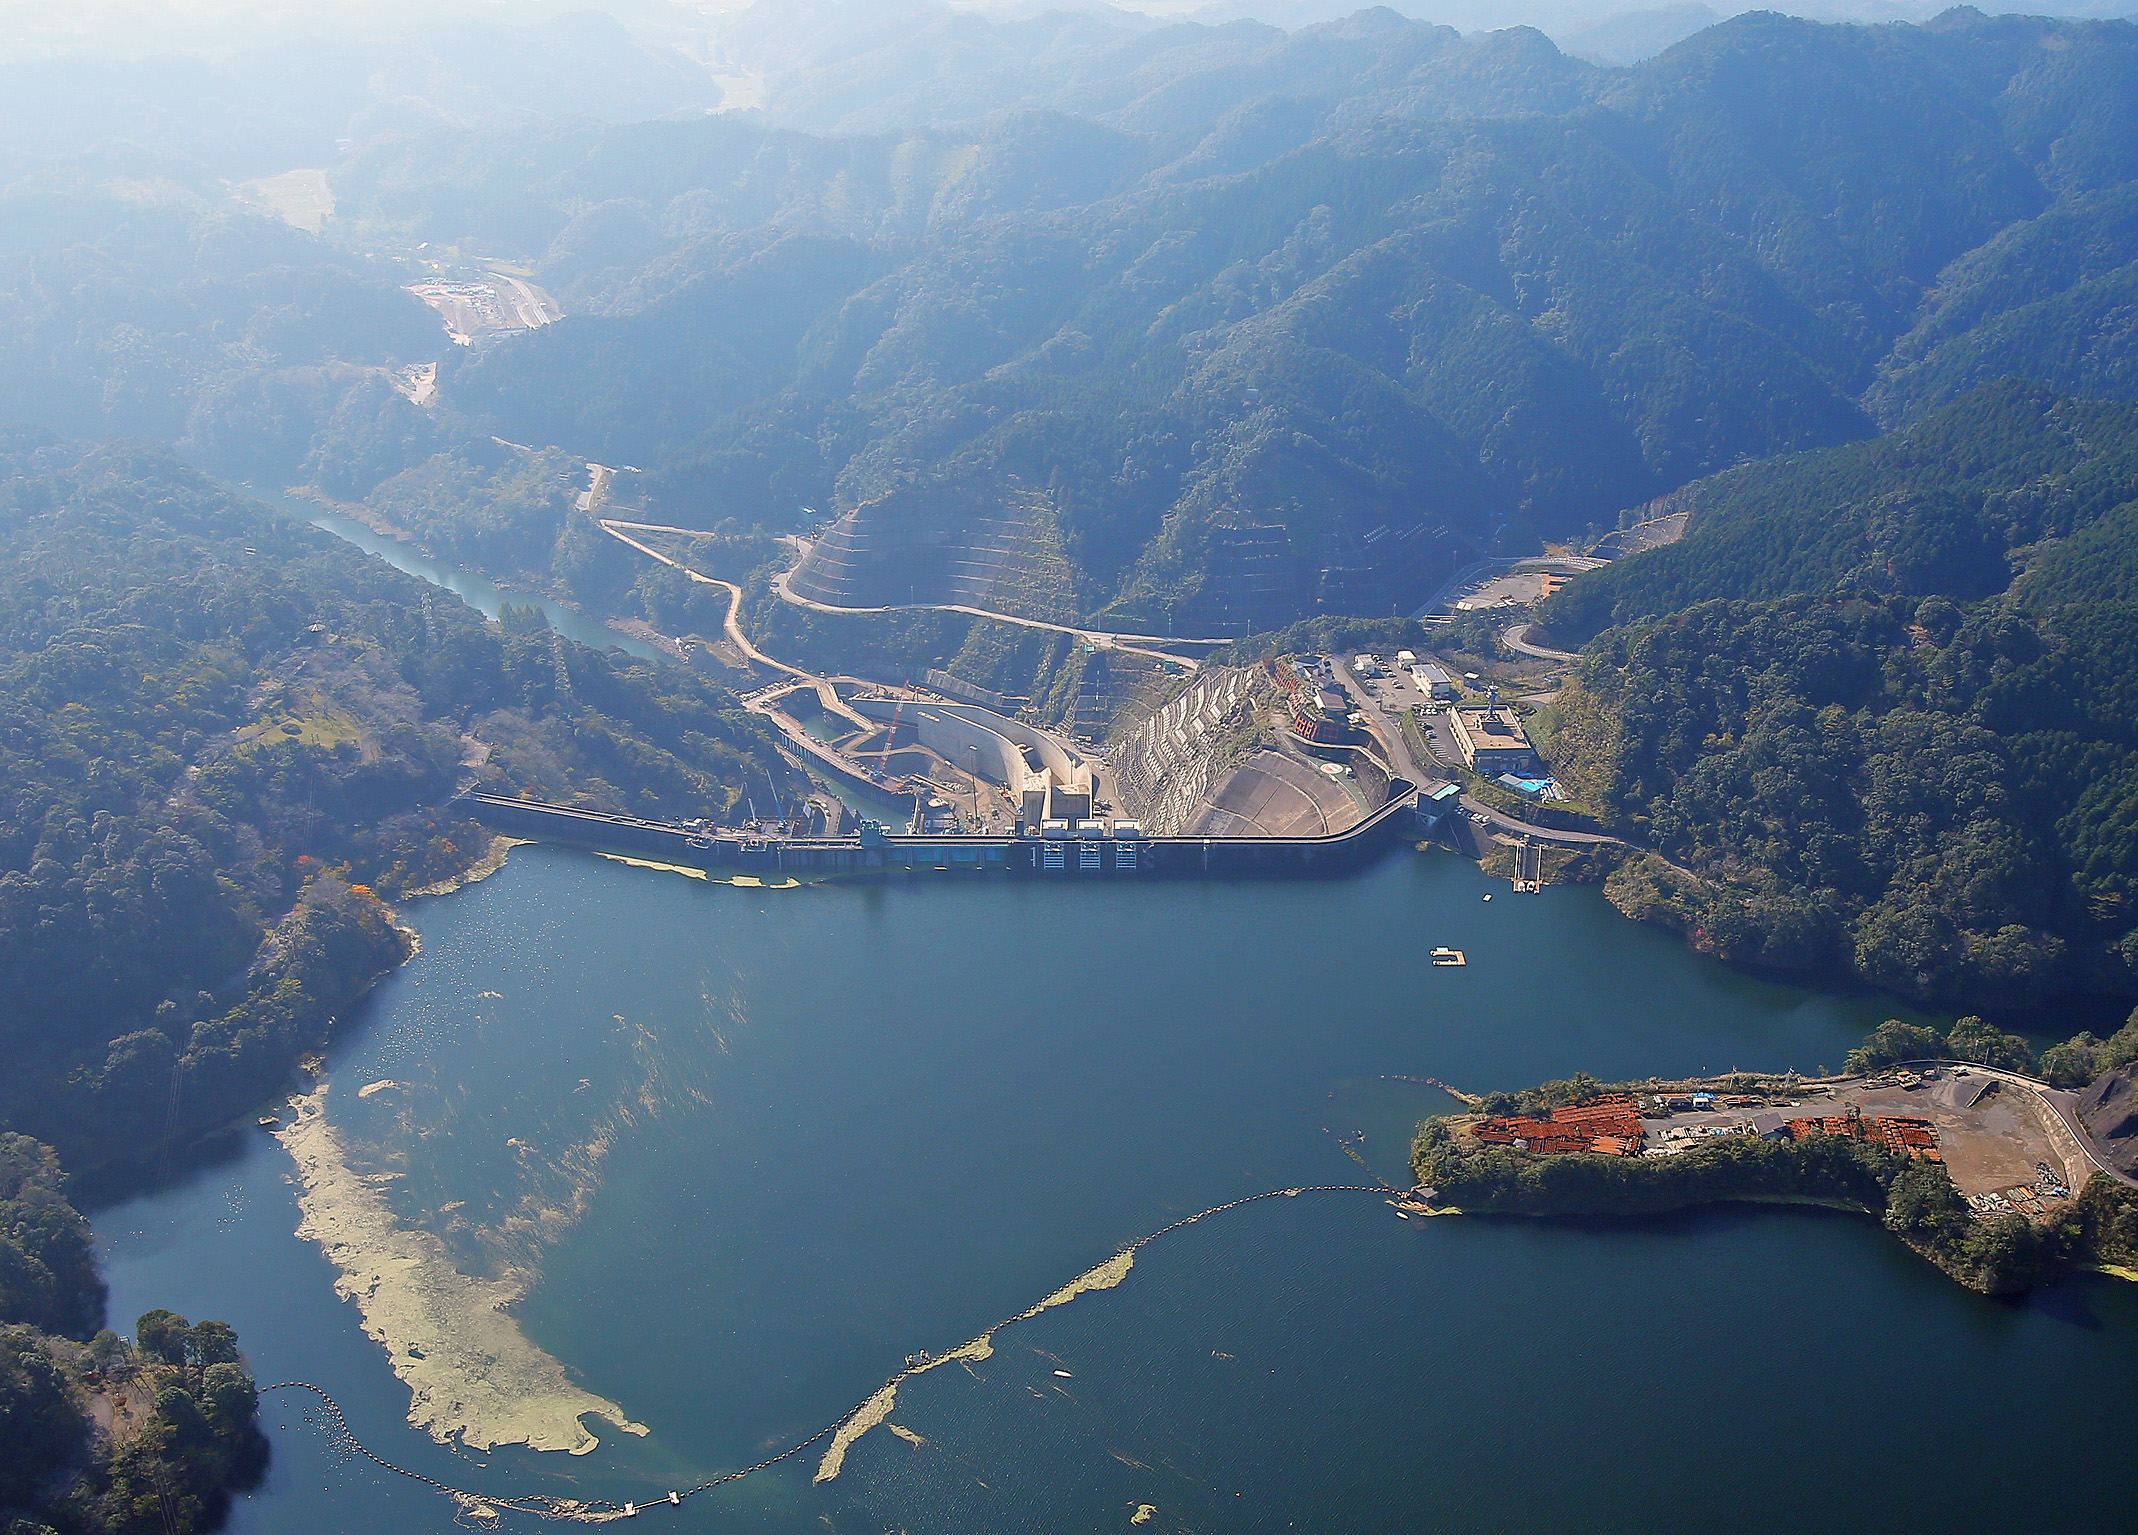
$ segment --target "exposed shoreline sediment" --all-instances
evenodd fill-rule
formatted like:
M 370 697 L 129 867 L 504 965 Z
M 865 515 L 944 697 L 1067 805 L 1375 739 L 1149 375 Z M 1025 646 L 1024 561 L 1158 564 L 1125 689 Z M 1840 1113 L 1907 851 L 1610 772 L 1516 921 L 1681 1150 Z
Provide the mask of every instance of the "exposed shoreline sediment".
M 486 852 L 462 871 L 432 884 L 403 891 L 402 899 L 416 899 L 447 895 L 488 877 L 504 867 L 511 847 L 528 845 L 527 840 L 499 834 L 494 836 Z
M 454 1441 L 485 1450 L 504 1443 L 585 1455 L 599 1443 L 581 1419 L 601 1418 L 634 1435 L 648 1432 L 617 1404 L 576 1386 L 562 1364 L 528 1339 L 507 1311 L 525 1292 L 520 1279 L 480 1280 L 461 1273 L 436 1235 L 402 1224 L 377 1190 L 351 1168 L 339 1137 L 325 1113 L 326 1086 L 291 1100 L 295 1116 L 275 1133 L 297 1167 L 301 1217 L 296 1235 L 318 1242 L 337 1269 L 336 1294 L 358 1303 L 365 1333 L 385 1350 L 392 1368 L 413 1394 L 408 1420 L 442 1443 Z

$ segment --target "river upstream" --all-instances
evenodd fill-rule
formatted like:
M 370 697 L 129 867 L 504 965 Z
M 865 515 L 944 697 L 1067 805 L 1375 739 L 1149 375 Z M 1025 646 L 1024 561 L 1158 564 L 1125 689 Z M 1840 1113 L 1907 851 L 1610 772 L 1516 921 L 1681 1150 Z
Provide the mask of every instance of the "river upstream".
M 1453 856 L 1400 852 L 1348 881 L 1060 886 L 985 880 L 767 890 L 714 885 L 561 849 L 523 847 L 487 882 L 410 907 L 424 952 L 349 1019 L 297 1162 L 264 1130 L 232 1158 L 96 1217 L 121 1321 L 155 1304 L 236 1323 L 260 1379 L 318 1382 L 379 1454 L 463 1489 L 647 1501 L 762 1459 L 853 1409 L 915 1350 L 950 1350 L 1179 1215 L 1273 1187 L 1364 1182 L 1328 1131 L 1363 1131 L 1365 1158 L 1400 1183 L 1410 1123 L 1448 1100 L 1397 1075 L 1493 1088 L 1586 1069 L 1603 1076 L 1834 1064 L 1885 1007 L 1753 981 L 1618 917 L 1588 889 L 1516 898 Z M 816 1482 L 822 1448 L 648 1518 L 699 1530 L 1101 1530 L 1468 1529 L 2094 1528 L 2122 1493 L 2120 1444 L 2138 1427 L 2138 1288 L 2087 1278 L 2014 1304 L 1963 1293 L 1863 1219 L 1812 1210 L 1732 1210 L 1661 1222 L 1403 1221 L 1377 1196 L 1335 1193 L 1270 1200 L 1183 1228 L 1140 1252 L 1127 1277 L 996 1335 L 992 1354 L 914 1377 L 832 1480 Z M 259 1533 L 451 1529 L 454 1504 L 341 1451 L 311 1399 L 284 1392 L 262 1406 L 275 1462 L 232 1526 Z M 414 1426 L 391 1346 L 437 1422 L 481 1439 L 604 1401 L 644 1436 L 589 1415 L 590 1453 L 445 1447 Z M 519 1296 L 510 1349 L 427 1336 L 407 1294 L 448 1318 L 479 1280 Z M 296 1235 L 303 1192 L 334 1207 L 354 1272 L 386 1275 L 370 1339 L 319 1243 Z M 1434 943 L 1467 949 L 1467 969 L 1433 969 Z

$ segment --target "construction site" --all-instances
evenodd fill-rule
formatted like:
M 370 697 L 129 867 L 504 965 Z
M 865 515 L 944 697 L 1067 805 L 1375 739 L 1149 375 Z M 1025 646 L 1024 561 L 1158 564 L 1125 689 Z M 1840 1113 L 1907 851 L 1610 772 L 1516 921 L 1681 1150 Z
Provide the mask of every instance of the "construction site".
M 796 672 L 745 697 L 746 705 L 781 730 L 791 763 L 832 792 L 786 794 L 768 777 L 769 816 L 760 808 L 739 828 L 664 822 L 476 794 L 464 800 L 471 814 L 506 833 L 573 842 L 687 864 L 803 878 L 891 870 L 1106 875 L 1334 872 L 1358 865 L 1397 837 L 1415 838 L 1447 811 L 1439 802 L 1422 803 L 1414 784 L 1360 752 L 1350 762 L 1316 759 L 1283 732 L 1271 668 L 1207 668 L 1103 747 L 938 691 Z
M 1204 668 L 1156 708 L 1128 711 L 1106 743 L 1073 737 L 998 708 L 950 693 L 957 679 L 931 677 L 932 688 L 892 688 L 840 679 L 790 678 L 749 696 L 747 703 L 779 726 L 801 765 L 858 795 L 855 811 L 893 817 L 915 834 L 996 835 L 1098 821 L 1127 823 L 1146 836 L 1325 838 L 1351 830 L 1386 803 L 1392 774 L 1371 756 L 1355 751 L 1319 756 L 1279 728 L 1281 696 L 1269 667 Z M 966 685 L 958 693 L 987 696 Z
M 1873 1144 L 1892 1154 L 1942 1162 L 1962 1196 L 1980 1213 L 2043 1217 L 2083 1187 L 2100 1164 L 2072 1128 L 2072 1095 L 2012 1073 L 1958 1063 L 1940 1063 L 1864 1077 L 1822 1079 L 1733 1077 L 1707 1081 L 1646 1084 L 1597 1094 L 1546 1113 L 1482 1117 L 1458 1122 L 1458 1131 L 1478 1143 L 1541 1156 L 1578 1153 L 1654 1158 L 1681 1155 L 1717 1137 L 1743 1136 L 1788 1141 L 1830 1134 Z
M 546 291 L 523 279 L 496 272 L 484 272 L 473 276 L 436 278 L 409 285 L 407 290 L 437 312 L 451 340 L 457 345 L 472 346 L 511 334 L 534 329 L 563 317 L 561 309 Z

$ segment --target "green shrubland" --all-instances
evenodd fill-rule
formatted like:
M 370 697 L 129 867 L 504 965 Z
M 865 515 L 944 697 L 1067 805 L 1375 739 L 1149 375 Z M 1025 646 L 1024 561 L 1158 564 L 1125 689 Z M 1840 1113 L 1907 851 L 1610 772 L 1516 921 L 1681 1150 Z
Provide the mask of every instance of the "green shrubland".
M 503 627 L 328 536 L 234 496 L 162 452 L 139 446 L 90 450 L 21 432 L 0 438 L 0 765 L 11 791 L 0 817 L 0 1027 L 0 1124 L 33 1130 L 79 1167 L 124 1160 L 237 1114 L 281 1083 L 292 1060 L 322 1044 L 329 1021 L 406 951 L 381 901 L 457 873 L 489 849 L 489 834 L 449 806 L 462 784 L 628 811 L 719 816 L 766 770 L 782 771 L 761 727 L 728 693 L 686 671 L 566 643 L 542 624 Z M 256 728 L 294 715 L 334 719 L 332 733 Z

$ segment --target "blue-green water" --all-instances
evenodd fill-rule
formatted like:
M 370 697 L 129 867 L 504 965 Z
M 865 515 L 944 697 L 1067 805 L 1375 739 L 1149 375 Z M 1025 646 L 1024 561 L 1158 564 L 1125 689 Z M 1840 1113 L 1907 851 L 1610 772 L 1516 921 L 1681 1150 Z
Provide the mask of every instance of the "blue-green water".
M 504 602 L 540 608 L 553 628 L 566 637 L 597 649 L 619 648 L 640 659 L 657 659 L 655 648 L 613 630 L 569 605 L 546 598 L 506 591 L 482 575 L 429 556 L 409 544 L 381 534 L 350 517 L 323 510 L 318 504 L 252 486 L 248 493 L 321 530 L 330 533 L 378 557 L 396 569 L 445 589 L 490 619 L 496 618 Z
M 1452 856 L 1399 854 L 1350 881 L 1059 887 L 981 880 L 769 891 L 713 886 L 559 850 L 522 847 L 492 880 L 411 909 L 425 952 L 351 1017 L 329 1065 L 329 1112 L 406 1220 L 440 1230 L 469 1269 L 510 1262 L 541 1276 L 519 1314 L 530 1337 L 654 1432 L 640 1441 L 607 1430 L 589 1457 L 442 1449 L 405 1424 L 408 1398 L 297 1223 L 288 1157 L 262 1134 L 235 1159 L 97 1217 L 121 1319 L 157 1304 L 236 1323 L 260 1378 L 318 1381 L 381 1454 L 466 1488 L 642 1499 L 758 1459 L 849 1411 L 916 1349 L 953 1347 L 1177 1215 L 1276 1186 L 1361 1181 L 1328 1132 L 1363 1130 L 1368 1161 L 1398 1180 L 1409 1122 L 1446 1101 L 1391 1074 L 1493 1088 L 1586 1069 L 1602 1076 L 1832 1064 L 1887 1007 L 1753 981 L 1615 916 L 1591 890 L 1518 898 Z M 926 1442 L 869 1433 L 834 1483 L 810 1485 L 816 1454 L 657 1515 L 679 1529 L 967 1531 L 1123 1529 L 1141 1504 L 1150 1530 L 1778 1529 L 1845 1522 L 1942 1529 L 2094 1529 L 2121 1494 L 2116 1444 L 2138 1427 L 2138 1290 L 2086 1279 L 2015 1304 L 1962 1293 L 1864 1221 L 1820 1212 L 1723 1212 L 1654 1224 L 1404 1221 L 1371 1195 L 1275 1199 L 1184 1229 L 1143 1251 L 1128 1279 L 999 1335 L 994 1358 L 909 1381 L 893 1418 Z M 338 1459 L 295 1398 L 266 1407 L 275 1467 L 234 1520 L 241 1531 L 448 1530 L 454 1510 L 420 1487 Z M 1467 949 L 1468 969 L 1431 968 L 1435 943 Z

